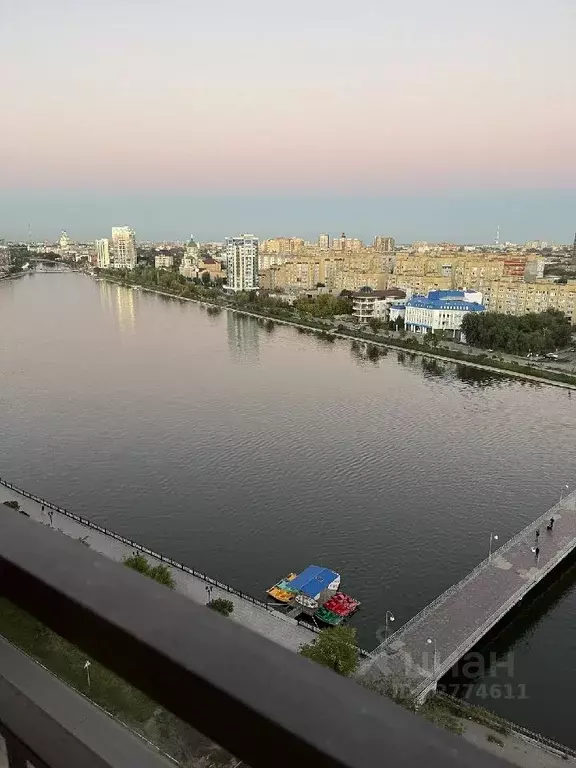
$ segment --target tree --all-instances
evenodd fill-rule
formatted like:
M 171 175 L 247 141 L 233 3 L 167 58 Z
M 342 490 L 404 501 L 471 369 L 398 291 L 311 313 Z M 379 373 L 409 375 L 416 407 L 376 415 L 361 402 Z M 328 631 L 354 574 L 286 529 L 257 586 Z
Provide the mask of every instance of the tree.
M 144 556 L 138 553 L 136 553 L 124 559 L 124 564 L 128 567 L 155 580 L 160 583 L 172 589 L 175 587 L 175 581 L 170 571 L 165 565 L 161 564 L 153 567 Z
M 224 616 L 228 616 L 232 613 L 234 609 L 234 605 L 232 601 L 227 599 L 220 598 L 216 598 L 207 603 L 207 607 L 219 613 Z
M 206 288 L 211 282 L 211 278 L 209 272 L 206 271 L 202 273 L 201 278 L 203 284 Z
M 383 321 L 376 317 L 371 317 L 368 322 L 368 324 L 373 333 L 375 334 L 382 329 L 383 325 Z
M 2 503 L 8 507 L 14 510 L 18 511 L 19 509 L 19 503 L 16 501 L 6 501 Z
M 562 312 L 550 309 L 540 313 L 530 313 L 520 316 L 509 315 L 495 312 L 467 313 L 462 320 L 462 330 L 465 335 L 467 343 L 472 346 L 485 349 L 490 348 L 511 354 L 524 355 L 528 353 L 543 353 L 565 347 L 570 343 L 572 329 L 569 321 Z
M 303 646 L 300 650 L 300 654 L 322 665 L 327 667 L 344 676 L 351 676 L 355 671 L 359 662 L 359 656 L 356 641 L 356 630 L 349 627 L 335 627 L 322 630 L 314 641 Z

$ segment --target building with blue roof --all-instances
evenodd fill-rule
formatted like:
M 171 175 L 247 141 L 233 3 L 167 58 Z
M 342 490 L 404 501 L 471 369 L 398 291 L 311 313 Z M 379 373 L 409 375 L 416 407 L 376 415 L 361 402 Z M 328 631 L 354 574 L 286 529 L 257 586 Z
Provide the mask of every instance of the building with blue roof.
M 461 329 L 462 320 L 465 315 L 472 312 L 482 312 L 486 310 L 482 302 L 482 294 L 476 291 L 440 290 L 429 291 L 427 296 L 415 295 L 405 303 L 404 320 L 406 330 L 417 333 L 434 333 L 442 330 L 446 335 L 460 340 L 462 336 Z

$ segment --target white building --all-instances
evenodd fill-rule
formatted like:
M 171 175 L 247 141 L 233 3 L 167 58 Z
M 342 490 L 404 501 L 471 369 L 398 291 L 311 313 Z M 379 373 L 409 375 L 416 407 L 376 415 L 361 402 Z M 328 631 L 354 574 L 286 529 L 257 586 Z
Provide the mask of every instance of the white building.
M 328 250 L 330 247 L 330 237 L 328 233 L 323 233 L 319 235 L 318 242 L 318 247 L 323 250 Z
M 96 265 L 98 268 L 105 269 L 110 267 L 110 255 L 109 242 L 108 238 L 104 238 L 95 240 Z
M 135 231 L 128 227 L 112 227 L 112 234 L 113 258 L 113 267 L 118 268 L 133 269 L 136 265 L 137 259 L 135 235 Z
M 66 231 L 62 231 L 59 241 L 59 252 L 61 256 L 64 256 L 70 251 L 71 241 Z
M 362 324 L 366 324 L 373 318 L 387 321 L 391 305 L 396 301 L 406 298 L 406 293 L 402 290 L 394 288 L 383 290 L 375 290 L 368 286 L 365 286 L 358 291 L 352 294 L 353 306 L 353 316 Z
M 245 234 L 238 237 L 226 238 L 225 248 L 227 269 L 227 284 L 225 288 L 234 291 L 248 291 L 257 289 L 259 285 L 259 276 L 258 272 L 259 264 L 258 260 L 259 242 L 258 238 L 251 234 Z
M 450 336 L 460 339 L 460 331 L 463 317 L 470 312 L 481 312 L 486 310 L 482 303 L 482 294 L 475 291 L 460 291 L 438 290 L 429 292 L 428 296 L 413 296 L 406 304 L 404 317 L 406 330 L 418 333 L 444 331 Z
M 174 263 L 174 256 L 165 254 L 155 254 L 155 269 L 167 269 L 173 267 Z

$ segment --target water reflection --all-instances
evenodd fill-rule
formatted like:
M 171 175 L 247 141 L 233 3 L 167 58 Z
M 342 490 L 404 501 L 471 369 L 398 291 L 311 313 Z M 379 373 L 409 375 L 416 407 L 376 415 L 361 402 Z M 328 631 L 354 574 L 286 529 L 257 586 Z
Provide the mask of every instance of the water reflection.
M 472 386 L 481 388 L 492 387 L 504 381 L 504 377 L 494 373 L 465 365 L 456 364 L 456 376 L 461 381 Z
M 101 304 L 108 313 L 113 315 L 117 321 L 121 331 L 126 332 L 134 332 L 136 323 L 135 318 L 135 306 L 134 289 L 112 284 L 102 280 L 99 284 Z
M 446 374 L 446 370 L 443 364 L 438 360 L 434 358 L 421 357 L 421 366 L 425 376 L 430 377 L 444 377 Z
M 228 346 L 232 359 L 238 362 L 250 362 L 259 358 L 259 332 L 258 321 L 254 318 L 230 311 L 227 311 L 227 318 Z
M 361 342 L 354 340 L 351 344 L 351 352 L 353 359 L 363 364 L 367 361 L 378 365 L 379 358 L 388 356 L 388 350 L 384 347 L 379 346 L 368 342 Z

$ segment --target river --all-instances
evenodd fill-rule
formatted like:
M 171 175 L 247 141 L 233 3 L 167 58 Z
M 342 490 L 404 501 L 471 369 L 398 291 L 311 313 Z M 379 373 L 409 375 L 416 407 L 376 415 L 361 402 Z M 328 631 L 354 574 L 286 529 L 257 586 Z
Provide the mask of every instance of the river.
M 78 273 L 32 275 L 0 284 L 0 473 L 4 478 L 257 596 L 287 572 L 318 562 L 342 573 L 342 588 L 363 602 L 353 622 L 362 646 L 372 649 L 386 609 L 402 624 L 487 555 L 490 531 L 504 541 L 555 502 L 563 485 L 574 481 L 575 397 L 564 391 L 393 351 L 372 361 L 360 345 L 343 340 L 330 343 L 285 326 L 267 327 L 255 319 L 224 311 L 212 316 L 201 306 L 95 280 Z M 509 666 L 473 686 L 470 699 L 576 748 L 571 712 L 576 678 L 576 574 L 570 571 L 561 583 L 539 598 L 494 644 L 498 653 L 513 653 L 513 678 Z

